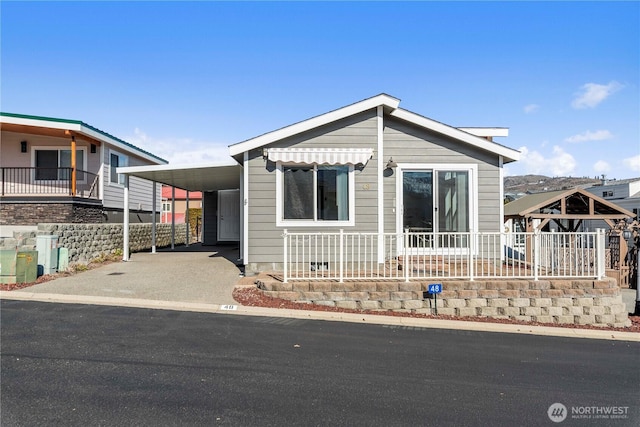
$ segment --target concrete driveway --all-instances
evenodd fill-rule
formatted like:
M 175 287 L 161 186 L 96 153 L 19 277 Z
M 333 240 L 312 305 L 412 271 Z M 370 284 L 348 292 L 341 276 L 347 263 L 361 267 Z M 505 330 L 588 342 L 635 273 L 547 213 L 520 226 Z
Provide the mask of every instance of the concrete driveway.
M 60 277 L 54 280 L 13 292 L 111 297 L 182 302 L 218 304 L 237 304 L 232 297 L 233 288 L 241 278 L 241 268 L 235 265 L 235 261 L 238 257 L 238 246 L 203 246 L 199 243 L 188 246 L 177 246 L 175 250 L 167 249 L 158 250 L 155 254 L 147 252 L 131 254 L 130 261 L 107 264 L 72 276 Z

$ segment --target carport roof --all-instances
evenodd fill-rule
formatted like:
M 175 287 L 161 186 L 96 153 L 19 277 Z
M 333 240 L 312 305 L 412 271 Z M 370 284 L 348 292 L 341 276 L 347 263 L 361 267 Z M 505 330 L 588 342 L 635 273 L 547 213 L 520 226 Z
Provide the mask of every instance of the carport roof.
M 213 191 L 240 188 L 240 180 L 242 172 L 242 167 L 237 164 L 209 164 L 205 165 L 166 165 L 121 167 L 117 168 L 117 173 L 121 173 L 172 186 L 189 191 Z

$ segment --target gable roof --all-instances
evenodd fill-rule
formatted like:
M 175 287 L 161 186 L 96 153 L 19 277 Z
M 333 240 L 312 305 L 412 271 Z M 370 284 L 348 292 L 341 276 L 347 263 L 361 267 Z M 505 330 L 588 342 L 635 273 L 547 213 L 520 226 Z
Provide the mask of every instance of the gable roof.
M 400 100 L 384 93 L 329 112 L 238 143 L 229 146 L 229 154 L 233 157 L 250 150 L 264 146 L 272 143 L 354 115 L 377 107 L 382 106 L 387 113 L 394 117 L 459 140 L 475 147 L 493 152 L 504 157 L 504 163 L 515 161 L 519 159 L 520 155 L 518 151 L 488 140 L 477 135 L 494 132 L 493 136 L 506 136 L 507 132 L 505 128 L 484 128 L 485 132 L 479 132 L 479 128 L 455 128 L 403 109 L 398 108 Z
M 635 216 L 632 212 L 622 208 L 583 189 L 576 188 L 568 190 L 562 190 L 538 193 L 525 196 L 504 205 L 504 218 L 511 218 L 523 217 L 528 218 L 547 218 L 551 217 L 561 219 L 588 219 L 622 219 Z M 544 212 L 546 210 L 556 210 L 560 213 Z
M 87 137 L 91 140 L 107 143 L 125 152 L 137 155 L 150 161 L 156 164 L 167 164 L 167 161 L 157 156 L 134 145 L 78 120 L 74 120 L 31 115 L 18 114 L 14 113 L 0 112 L 0 124 L 10 124 L 19 126 L 16 131 L 20 131 L 20 127 L 31 127 L 46 128 L 67 131 L 72 131 Z

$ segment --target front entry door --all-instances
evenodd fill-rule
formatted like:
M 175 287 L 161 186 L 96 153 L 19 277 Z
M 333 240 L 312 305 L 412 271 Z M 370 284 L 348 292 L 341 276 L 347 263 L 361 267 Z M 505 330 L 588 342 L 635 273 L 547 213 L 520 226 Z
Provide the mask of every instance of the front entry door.
M 470 228 L 470 188 L 469 171 L 427 169 L 423 170 L 402 170 L 402 181 L 400 222 L 402 229 L 417 233 L 424 233 L 421 237 L 417 237 L 409 244 L 429 248 L 444 246 L 449 246 L 451 239 L 433 239 L 425 233 L 458 233 L 468 232 Z
M 218 241 L 240 241 L 240 194 L 239 190 L 223 190 L 218 192 Z

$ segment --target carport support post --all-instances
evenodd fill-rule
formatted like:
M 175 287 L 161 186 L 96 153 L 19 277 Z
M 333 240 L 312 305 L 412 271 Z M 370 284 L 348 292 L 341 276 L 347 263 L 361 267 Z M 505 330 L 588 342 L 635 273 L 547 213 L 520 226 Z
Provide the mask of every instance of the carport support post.
M 125 173 L 124 178 L 124 192 L 123 199 L 124 197 L 123 214 L 123 261 L 129 261 L 129 175 Z
M 186 190 L 186 210 L 185 214 L 186 234 L 186 247 L 189 247 L 190 224 L 189 221 L 189 192 L 190 191 Z
M 157 200 L 156 202 L 157 194 L 156 196 L 157 182 L 153 180 L 152 187 L 152 234 L 151 238 L 152 242 L 151 241 L 152 247 L 152 253 L 155 254 L 156 252 L 156 206 Z
M 171 249 L 174 250 L 175 248 L 175 187 L 172 186 L 171 201 L 171 210 L 172 216 L 171 214 L 172 219 L 171 224 Z

